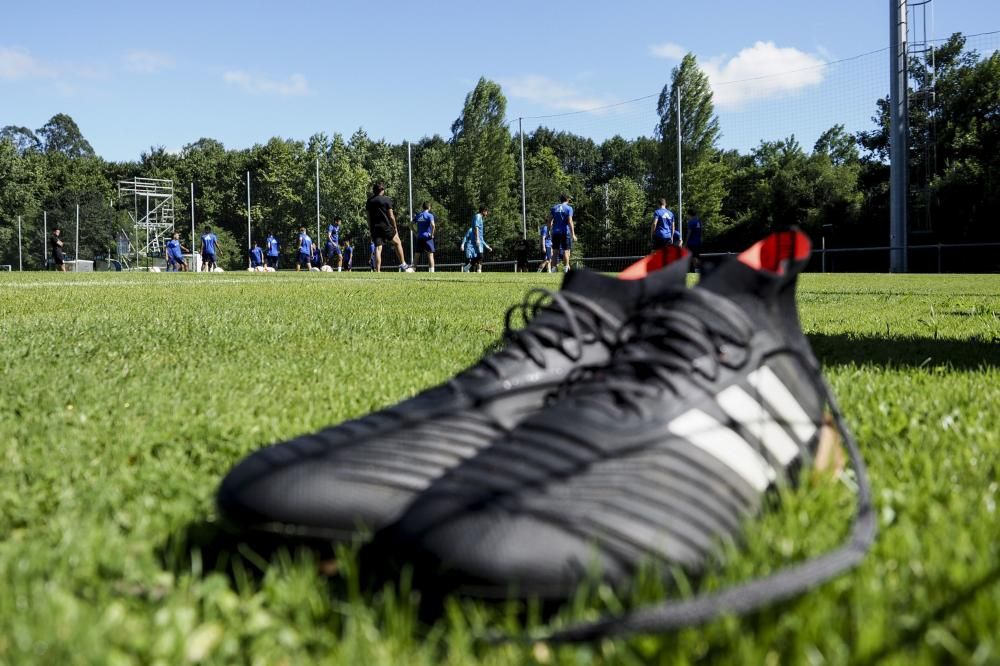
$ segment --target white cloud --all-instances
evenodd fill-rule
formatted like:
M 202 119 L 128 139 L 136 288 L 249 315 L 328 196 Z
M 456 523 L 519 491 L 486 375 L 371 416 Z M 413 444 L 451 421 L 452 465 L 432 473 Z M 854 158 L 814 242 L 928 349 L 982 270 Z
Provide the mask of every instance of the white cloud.
M 612 104 L 616 100 L 585 94 L 570 86 L 539 75 L 528 75 L 519 77 L 503 79 L 499 82 L 507 95 L 511 97 L 525 100 L 553 110 L 564 111 L 588 111 Z
M 709 60 L 701 66 L 712 86 L 715 105 L 724 108 L 736 108 L 753 99 L 770 98 L 792 94 L 802 89 L 820 84 L 823 80 L 825 72 L 823 67 L 824 61 L 818 57 L 790 47 L 778 47 L 772 42 L 759 42 L 742 50 L 734 57 L 727 60 L 725 56 L 719 56 Z
M 39 79 L 54 78 L 57 74 L 56 69 L 40 61 L 24 50 L 15 48 L 0 47 L 0 80 L 10 80 Z
M 688 51 L 682 46 L 674 43 L 669 42 L 657 45 L 650 46 L 650 54 L 658 58 L 673 60 L 682 60 Z
M 305 96 L 311 93 L 307 80 L 302 74 L 293 74 L 286 80 L 275 80 L 253 75 L 247 72 L 237 70 L 224 72 L 224 80 L 252 94 L 288 96 Z
M 161 53 L 149 51 L 131 51 L 126 53 L 123 59 L 125 69 L 132 72 L 141 73 L 154 73 L 171 67 L 174 63 L 173 58 L 168 55 Z

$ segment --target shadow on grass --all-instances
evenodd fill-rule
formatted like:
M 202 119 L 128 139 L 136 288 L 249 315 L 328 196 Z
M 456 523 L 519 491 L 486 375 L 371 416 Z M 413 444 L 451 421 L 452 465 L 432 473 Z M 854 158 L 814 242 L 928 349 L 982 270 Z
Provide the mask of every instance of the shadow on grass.
M 957 370 L 977 370 L 1000 367 L 1000 342 L 989 342 L 975 339 L 963 340 L 916 337 L 897 337 L 838 335 L 812 333 L 807 336 L 818 358 L 824 366 L 853 364 L 862 365 L 878 365 L 897 368 L 946 367 Z
M 945 621 L 954 613 L 970 602 L 974 601 L 977 596 L 1000 582 L 1000 567 L 996 567 L 977 580 L 955 591 L 950 599 L 925 615 L 913 626 L 902 632 L 892 640 L 855 663 L 860 664 L 875 664 L 880 663 L 888 657 L 921 641 L 934 624 Z

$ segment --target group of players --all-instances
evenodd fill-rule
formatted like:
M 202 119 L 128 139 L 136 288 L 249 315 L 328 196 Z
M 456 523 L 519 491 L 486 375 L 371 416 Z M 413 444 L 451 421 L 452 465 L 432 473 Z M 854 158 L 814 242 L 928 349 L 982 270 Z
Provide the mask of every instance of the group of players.
M 341 236 L 342 217 L 337 216 L 328 226 L 323 251 L 310 236 L 305 227 L 300 227 L 297 239 L 296 270 L 352 271 L 354 249 L 350 240 Z M 391 245 L 399 261 L 399 271 L 414 272 L 415 268 L 406 262 L 391 199 L 385 195 L 384 185 L 375 183 L 366 205 L 371 240 L 369 267 L 376 272 L 381 272 L 383 245 Z M 572 246 L 577 239 L 570 196 L 563 194 L 539 230 L 542 258 L 538 272 L 554 272 L 561 261 L 563 272 L 569 272 Z M 683 238 L 665 199 L 660 199 L 658 208 L 654 211 L 650 233 L 654 250 L 669 245 L 685 245 L 697 259 L 702 243 L 702 224 L 693 211 L 687 211 L 687 235 Z M 485 238 L 485 220 L 489 215 L 488 206 L 480 206 L 463 238 L 460 248 L 466 259 L 462 272 L 481 272 L 485 251 L 492 251 Z M 414 253 L 422 260 L 426 258 L 429 272 L 435 272 L 435 245 L 436 221 L 428 203 L 424 202 L 413 220 L 416 230 Z M 263 247 L 256 241 L 248 253 L 250 270 L 273 271 L 278 269 L 280 250 L 278 239 L 269 231 Z M 202 270 L 215 271 L 218 239 L 207 225 L 201 237 Z M 175 233 L 167 245 L 167 270 L 188 271 L 183 254 L 191 251 L 180 244 L 179 235 Z M 518 256 L 515 270 L 527 270 L 527 259 Z

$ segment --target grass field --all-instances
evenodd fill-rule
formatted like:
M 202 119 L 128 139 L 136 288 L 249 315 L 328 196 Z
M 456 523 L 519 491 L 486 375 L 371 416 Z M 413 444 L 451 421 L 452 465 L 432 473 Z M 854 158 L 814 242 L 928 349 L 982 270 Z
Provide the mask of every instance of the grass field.
M 388 588 L 368 593 L 324 578 L 307 555 L 283 556 L 244 576 L 214 572 L 197 553 L 178 553 L 185 534 L 214 520 L 213 493 L 222 474 L 242 455 L 260 446 L 376 409 L 445 379 L 480 356 L 502 333 L 502 313 L 533 285 L 556 286 L 555 276 L 493 274 L 63 275 L 0 275 L 0 664 L 303 663 L 385 664 L 796 663 L 1000 664 L 1000 276 L 806 275 L 799 289 L 802 319 L 869 462 L 881 530 L 875 549 L 860 569 L 793 601 L 743 619 L 728 618 L 680 633 L 570 647 L 481 645 L 472 637 L 482 627 L 513 626 L 518 610 L 455 600 L 437 617 L 417 619 L 414 593 Z M 695 591 L 746 579 L 828 549 L 841 539 L 854 506 L 847 483 L 826 483 L 786 492 L 781 508 L 749 526 L 746 545 L 695 586 Z M 590 590 L 554 619 L 558 622 L 620 608 L 608 590 Z M 658 586 L 646 584 L 636 595 L 649 598 Z M 352 569 L 347 553 L 340 570 Z

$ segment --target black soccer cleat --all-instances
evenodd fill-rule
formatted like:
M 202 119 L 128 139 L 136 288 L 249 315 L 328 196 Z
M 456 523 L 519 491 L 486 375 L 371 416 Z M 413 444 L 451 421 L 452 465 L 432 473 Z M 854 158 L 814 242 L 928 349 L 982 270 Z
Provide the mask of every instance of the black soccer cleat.
M 545 400 L 573 370 L 606 363 L 626 321 L 642 304 L 684 284 L 688 265 L 687 252 L 672 248 L 637 263 L 622 277 L 647 279 L 615 279 L 581 269 L 568 274 L 559 293 L 533 289 L 520 306 L 509 309 L 506 320 L 505 346 L 447 382 L 382 411 L 252 453 L 229 472 L 219 487 L 217 505 L 224 519 L 234 527 L 285 535 L 345 542 L 363 530 L 375 530 L 394 520 L 416 495 L 447 470 L 463 461 L 541 408 Z M 530 322 L 521 330 L 511 329 L 511 316 L 518 311 Z
M 616 586 L 629 580 L 643 562 L 654 561 L 680 566 L 691 573 L 702 570 L 721 539 L 737 538 L 744 520 L 758 511 L 769 488 L 796 481 L 798 469 L 816 454 L 829 396 L 817 362 L 800 327 L 795 300 L 796 278 L 810 258 L 810 242 L 800 231 L 775 233 L 737 257 L 724 261 L 694 289 L 674 288 L 636 315 L 633 338 L 618 348 L 608 365 L 561 391 L 552 404 L 435 482 L 375 540 L 413 558 L 419 573 L 462 593 L 486 597 L 526 596 L 553 599 L 568 599 L 582 582 L 594 576 Z M 761 597 L 734 601 L 733 608 Z

